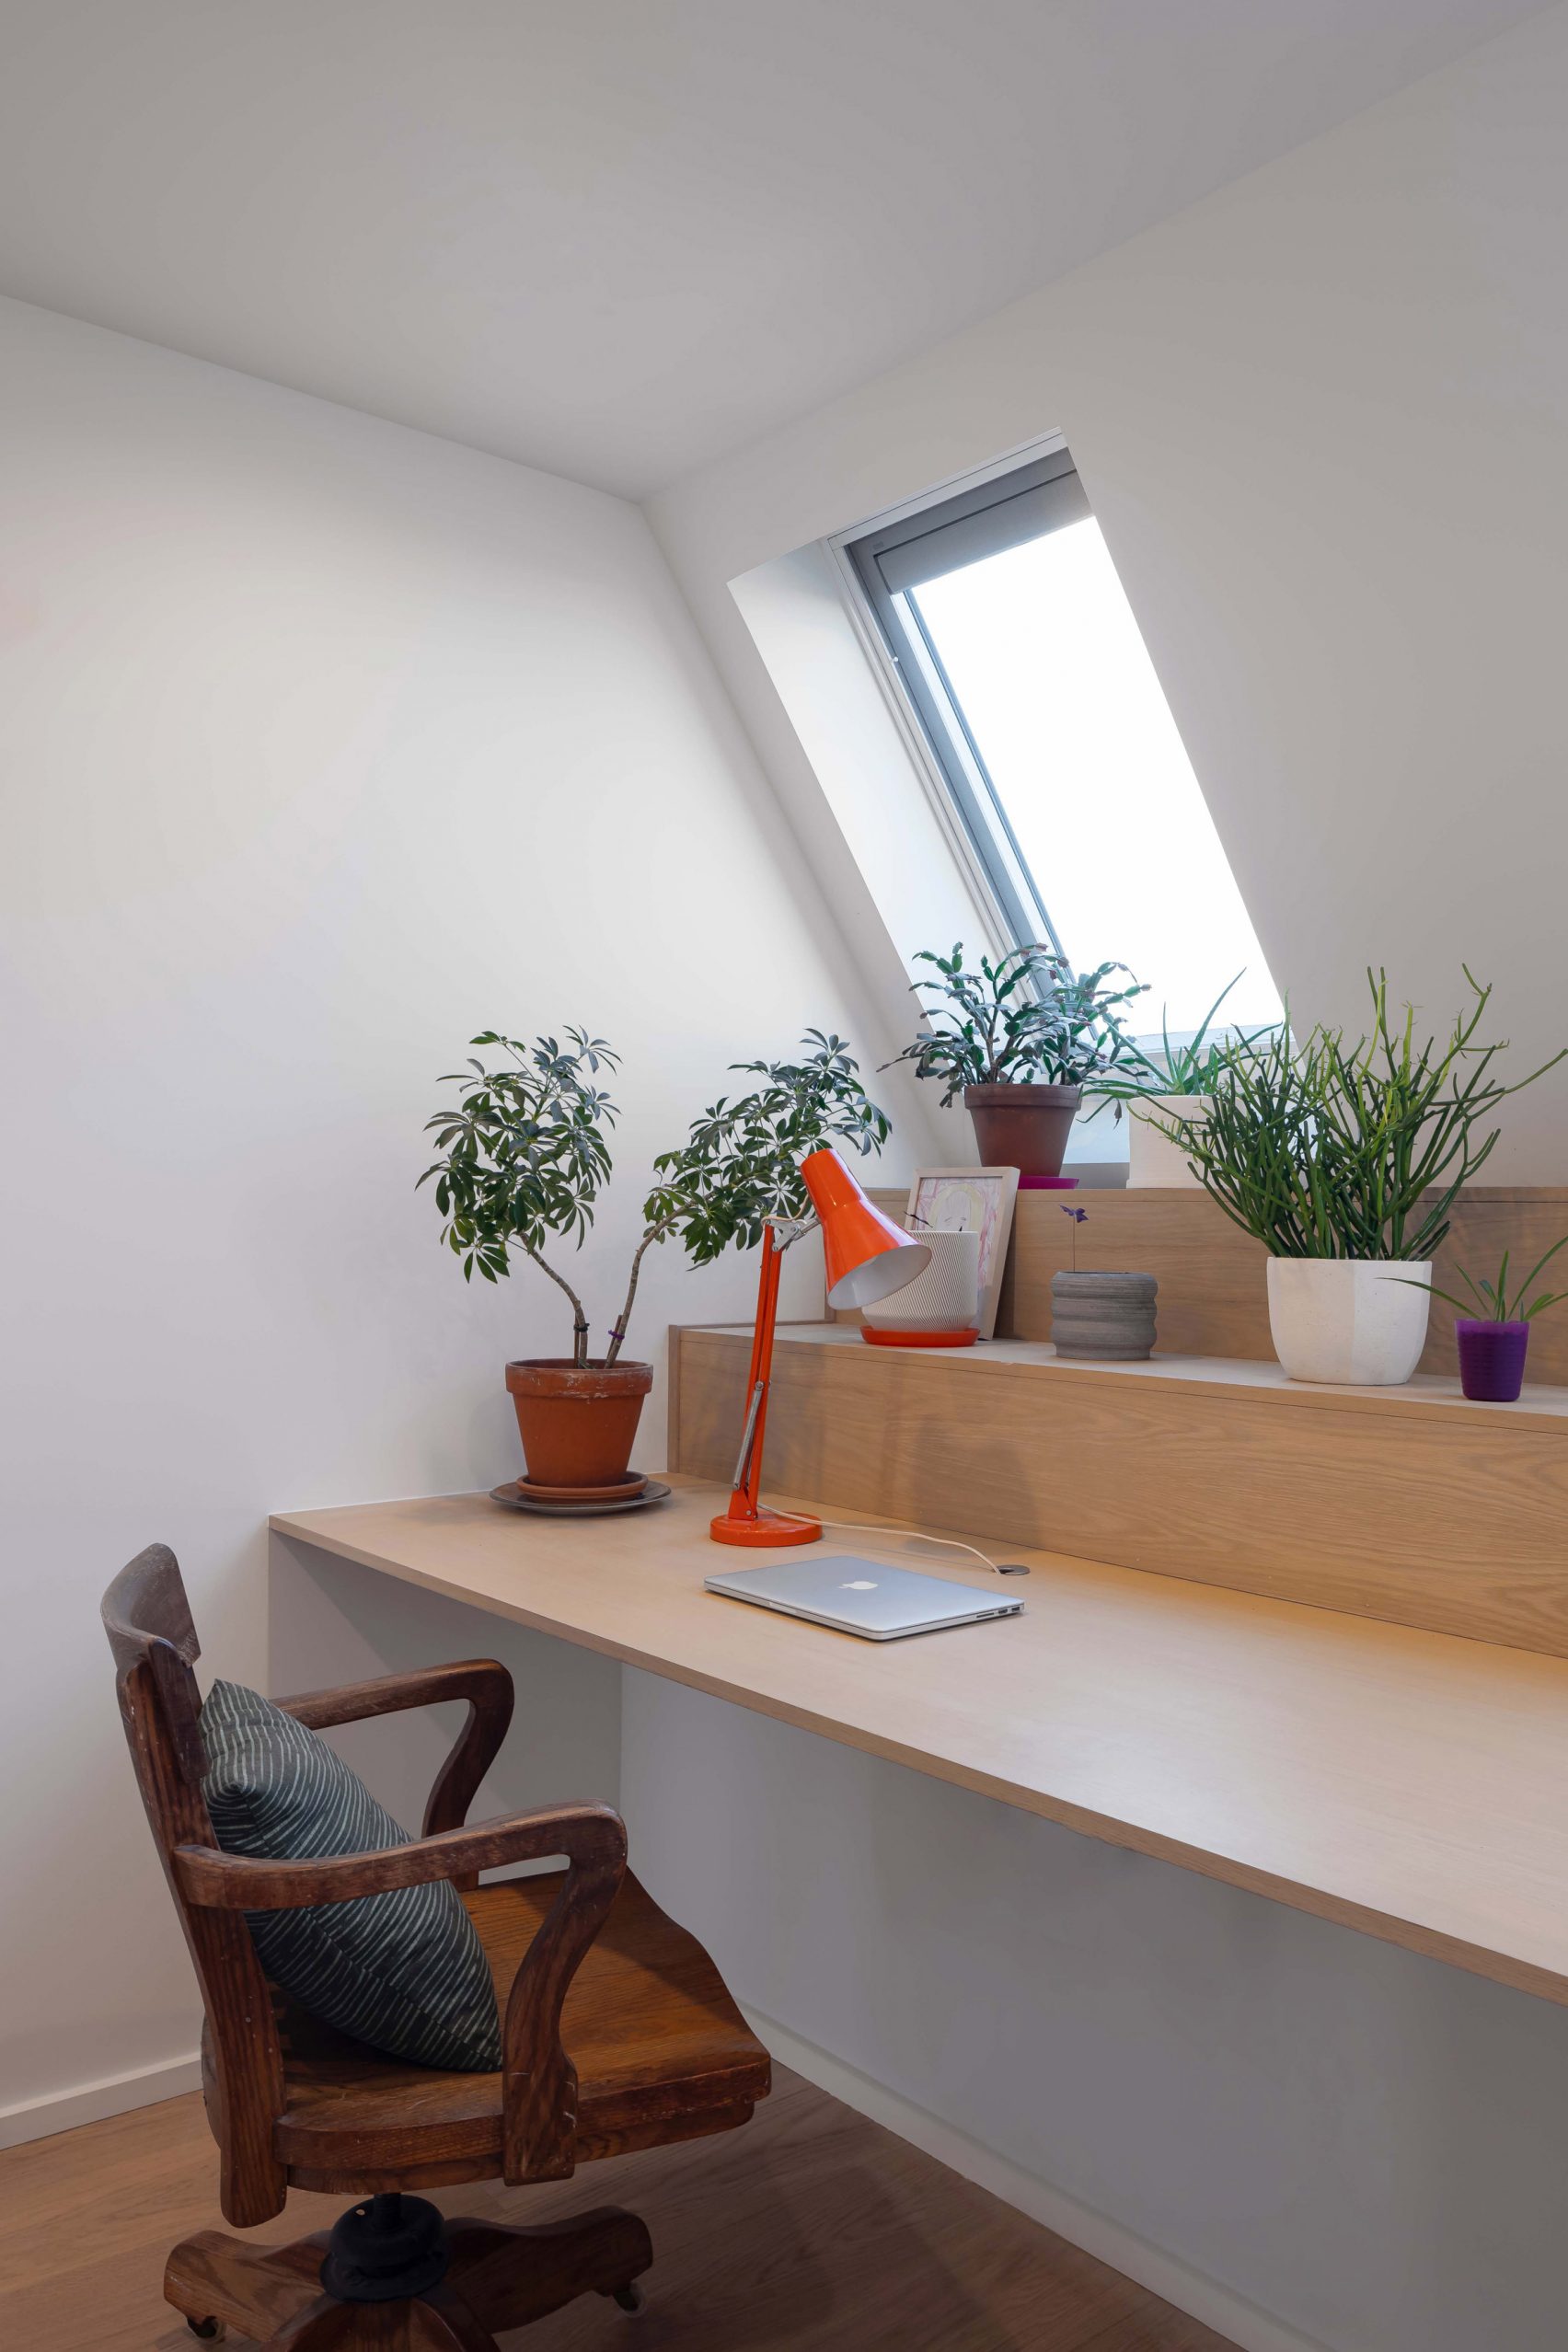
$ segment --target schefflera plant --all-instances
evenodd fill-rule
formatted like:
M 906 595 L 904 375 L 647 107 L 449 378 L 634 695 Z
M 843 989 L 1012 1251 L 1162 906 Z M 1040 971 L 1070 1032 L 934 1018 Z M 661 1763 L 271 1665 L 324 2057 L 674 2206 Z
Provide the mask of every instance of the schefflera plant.
M 581 1249 L 613 1168 L 608 1139 L 620 1113 L 599 1079 L 617 1071 L 620 1057 L 605 1041 L 574 1026 L 528 1044 L 491 1030 L 470 1040 L 503 1056 L 494 1067 L 477 1058 L 442 1081 L 464 1088 L 459 1101 L 426 1122 L 441 1155 L 418 1181 L 433 1184 L 445 1242 L 462 1262 L 465 1277 L 494 1282 L 511 1274 L 513 1251 L 537 1265 L 563 1291 L 573 1310 L 573 1366 L 587 1367 L 590 1327 L 581 1296 L 546 1251 L 559 1242 Z M 813 1028 L 802 1038 L 799 1059 L 732 1065 L 759 1084 L 734 1098 L 721 1097 L 693 1122 L 686 1143 L 657 1157 L 623 1304 L 609 1332 L 603 1363 L 614 1365 L 624 1344 L 645 1256 L 652 1246 L 677 1236 L 695 1264 L 709 1263 L 730 1247 L 754 1247 L 767 1223 L 804 1225 L 811 1214 L 799 1161 L 825 1144 L 847 1145 L 860 1154 L 880 1151 L 890 1131 L 888 1119 L 867 1095 L 847 1041 Z
M 471 1055 L 466 1071 L 444 1074 L 439 1082 L 465 1088 L 461 1100 L 425 1122 L 442 1156 L 417 1180 L 420 1186 L 434 1182 L 436 1205 L 444 1219 L 442 1238 L 462 1262 L 466 1281 L 478 1274 L 491 1284 L 511 1274 L 514 1248 L 537 1265 L 564 1293 L 574 1311 L 573 1364 L 585 1366 L 590 1325 L 579 1293 L 546 1255 L 547 1241 L 568 1240 L 580 1249 L 594 1220 L 598 1193 L 612 1173 L 608 1136 L 619 1112 L 597 1078 L 618 1068 L 619 1056 L 605 1041 L 573 1026 L 564 1031 L 565 1044 L 542 1034 L 530 1045 L 489 1029 L 469 1040 L 474 1046 L 499 1048 L 505 1059 L 493 1068 Z
M 768 1223 L 778 1227 L 786 1248 L 815 1219 L 801 1172 L 801 1161 L 823 1147 L 847 1145 L 862 1157 L 880 1152 L 891 1131 L 888 1117 L 867 1095 L 846 1040 L 812 1029 L 801 1040 L 801 1059 L 795 1062 L 750 1062 L 730 1066 L 738 1074 L 755 1076 L 762 1083 L 732 1101 L 722 1097 L 694 1120 L 686 1145 L 660 1156 L 654 1164 L 659 1181 L 644 1205 L 649 1225 L 641 1247 L 676 1232 L 695 1264 L 711 1263 L 730 1247 L 756 1247 Z

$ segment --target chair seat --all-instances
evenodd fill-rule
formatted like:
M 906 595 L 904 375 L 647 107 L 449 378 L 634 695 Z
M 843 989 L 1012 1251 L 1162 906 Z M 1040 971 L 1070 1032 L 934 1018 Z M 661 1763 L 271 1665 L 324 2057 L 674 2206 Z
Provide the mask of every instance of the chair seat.
M 769 2087 L 769 2055 L 749 2030 L 703 1946 L 665 1915 L 629 1874 L 569 1989 L 561 2037 L 579 2076 L 576 2143 L 579 2161 L 721 2131 L 744 2121 Z M 424 2070 L 385 2057 L 323 2024 L 278 1994 L 287 2104 L 274 2128 L 274 2147 L 295 2186 L 359 2195 L 378 2187 L 437 2187 L 502 2173 L 502 2076 Z M 492 1968 L 502 2013 L 516 1968 L 551 1903 L 562 1874 L 550 1873 L 484 1887 L 463 1896 Z

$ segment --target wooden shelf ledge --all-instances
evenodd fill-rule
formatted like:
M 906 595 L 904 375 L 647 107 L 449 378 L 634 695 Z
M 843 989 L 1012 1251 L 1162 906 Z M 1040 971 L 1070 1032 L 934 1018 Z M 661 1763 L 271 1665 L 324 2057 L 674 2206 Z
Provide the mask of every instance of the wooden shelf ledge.
M 1449 1633 L 1568 1656 L 1568 1389 L 1531 1387 L 1515 1406 L 1470 1403 L 1451 1376 L 1424 1375 L 1399 1389 L 1296 1384 L 1272 1360 L 1162 1355 L 1137 1365 L 1058 1359 L 1048 1342 L 1003 1340 L 963 1350 L 883 1350 L 866 1345 L 855 1326 L 829 1323 L 780 1327 L 767 1428 L 767 1474 L 778 1485 L 878 1515 L 972 1528 L 986 1536 Z M 749 1332 L 708 1325 L 672 1333 L 671 1461 L 694 1476 L 727 1477 L 741 1425 Z
M 1514 1404 L 1478 1403 L 1463 1397 L 1458 1377 L 1418 1372 L 1410 1382 L 1394 1388 L 1297 1382 L 1274 1360 L 1159 1352 L 1144 1361 L 1107 1361 L 1059 1356 L 1053 1343 L 1004 1337 L 965 1348 L 881 1349 L 863 1340 L 858 1320 L 780 1324 L 778 1341 L 801 1345 L 849 1348 L 882 1364 L 906 1360 L 950 1375 L 1014 1366 L 1057 1379 L 1124 1380 L 1180 1386 L 1185 1391 L 1266 1398 L 1288 1408 L 1422 1414 L 1436 1406 L 1479 1424 L 1544 1416 L 1559 1421 L 1568 1434 L 1568 1388 L 1528 1384 Z M 684 1326 L 684 1331 L 744 1336 L 749 1346 L 751 1325 Z
M 277 1533 L 1103 1839 L 1178 1864 L 1562 2003 L 1568 1996 L 1568 1663 L 1419 1632 L 1017 1546 L 1034 1573 L 1006 1589 L 1027 1604 L 1024 1616 L 882 1646 L 718 1598 L 702 1589 L 720 1554 L 706 1532 L 723 1489 L 674 1478 L 672 1500 L 645 1514 L 574 1523 L 512 1515 L 478 1494 L 290 1513 L 271 1522 Z M 908 1563 L 995 1591 L 995 1578 L 960 1555 L 926 1552 Z M 773 1500 L 855 1516 L 770 1486 Z

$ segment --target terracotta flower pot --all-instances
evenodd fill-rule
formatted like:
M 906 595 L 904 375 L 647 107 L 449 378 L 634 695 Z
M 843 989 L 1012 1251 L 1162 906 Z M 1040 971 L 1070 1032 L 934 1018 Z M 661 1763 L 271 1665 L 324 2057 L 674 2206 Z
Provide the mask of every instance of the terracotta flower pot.
M 608 1486 L 625 1479 L 643 1403 L 653 1378 L 652 1366 L 636 1361 L 595 1362 L 579 1367 L 567 1359 L 525 1359 L 506 1366 L 506 1386 L 513 1400 L 529 1479 L 538 1485 L 563 1488 Z
M 1058 1177 L 1072 1124 L 1081 1102 L 1081 1088 L 1056 1084 L 1001 1084 L 966 1086 L 963 1100 L 973 1119 L 982 1165 L 1016 1166 L 1023 1175 Z

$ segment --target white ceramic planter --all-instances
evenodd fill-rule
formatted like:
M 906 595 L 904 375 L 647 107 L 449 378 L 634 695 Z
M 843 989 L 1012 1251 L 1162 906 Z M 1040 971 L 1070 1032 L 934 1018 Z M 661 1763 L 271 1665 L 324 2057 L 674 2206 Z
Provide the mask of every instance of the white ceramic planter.
M 1278 1360 L 1291 1378 L 1310 1382 L 1358 1385 L 1401 1385 L 1412 1378 L 1426 1341 L 1431 1294 L 1409 1285 L 1431 1281 L 1431 1262 L 1270 1258 L 1267 1272 L 1271 1332 Z
M 932 1252 L 928 1266 L 909 1283 L 864 1309 L 864 1320 L 874 1328 L 894 1331 L 945 1332 L 973 1330 L 978 1322 L 981 1237 L 978 1232 L 925 1228 L 918 1234 Z
M 1200 1182 L 1187 1165 L 1187 1155 L 1157 1129 L 1142 1113 L 1143 1106 L 1129 1105 L 1129 1162 L 1127 1182 L 1129 1188 L 1152 1187 L 1197 1190 Z M 1165 1123 L 1181 1117 L 1198 1124 L 1207 1117 L 1213 1098 L 1199 1094 L 1153 1096 L 1147 1099 L 1147 1110 Z

